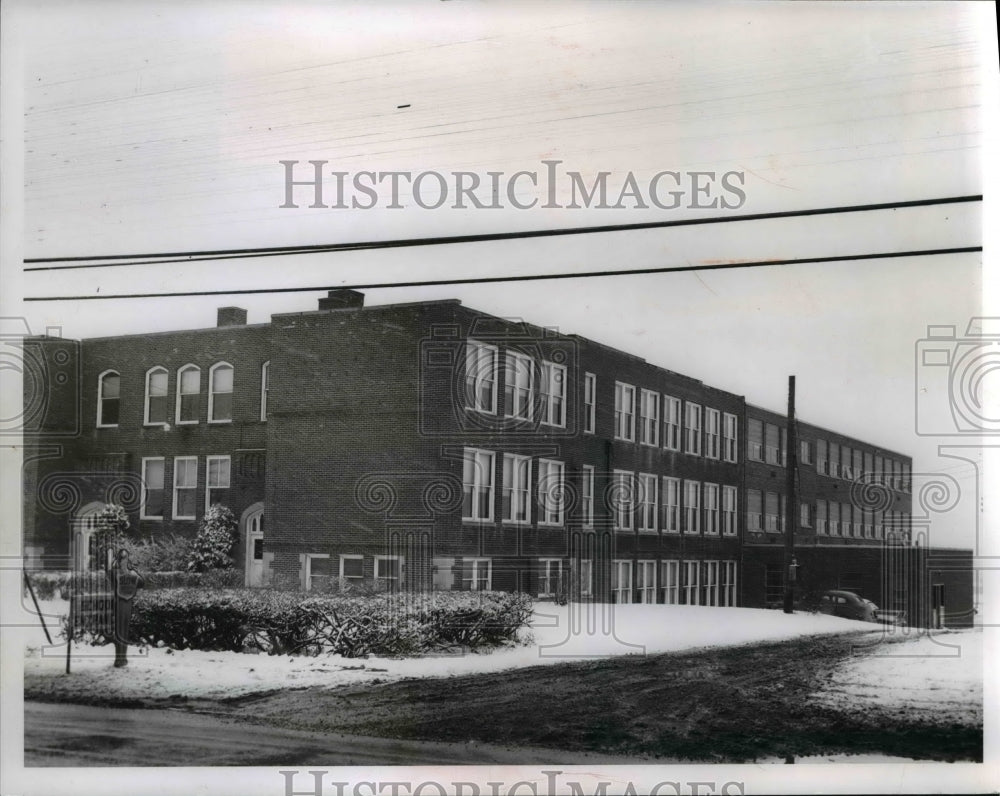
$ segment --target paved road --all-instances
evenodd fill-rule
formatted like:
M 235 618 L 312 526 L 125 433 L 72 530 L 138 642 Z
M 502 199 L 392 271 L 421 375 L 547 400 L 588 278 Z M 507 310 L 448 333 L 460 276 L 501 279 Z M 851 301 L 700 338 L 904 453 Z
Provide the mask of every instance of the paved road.
M 364 765 L 517 764 L 625 762 L 608 756 L 474 744 L 412 741 L 301 731 L 234 722 L 228 719 L 173 709 L 123 709 L 25 701 L 25 766 L 203 766 Z

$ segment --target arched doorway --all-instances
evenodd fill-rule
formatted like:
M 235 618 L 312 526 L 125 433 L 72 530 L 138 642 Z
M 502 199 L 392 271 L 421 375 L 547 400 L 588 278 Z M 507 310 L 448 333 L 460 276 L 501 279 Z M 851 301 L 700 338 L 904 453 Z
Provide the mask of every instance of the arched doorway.
M 100 569 L 100 552 L 98 548 L 96 533 L 99 528 L 97 517 L 98 513 L 104 508 L 104 504 L 97 502 L 92 502 L 83 507 L 71 521 L 71 552 L 74 572 L 91 572 Z
M 264 585 L 264 561 L 263 548 L 264 526 L 264 508 L 261 502 L 251 507 L 243 516 L 243 527 L 245 559 L 245 584 L 249 587 L 260 587 Z

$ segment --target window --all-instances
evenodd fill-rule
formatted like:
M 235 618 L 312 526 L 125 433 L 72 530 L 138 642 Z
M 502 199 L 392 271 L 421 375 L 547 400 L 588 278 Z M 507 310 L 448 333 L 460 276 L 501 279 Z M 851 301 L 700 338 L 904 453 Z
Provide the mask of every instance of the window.
M 685 568 L 684 597 L 684 604 L 691 605 L 699 605 L 700 561 L 685 561 Z
M 233 367 L 227 363 L 218 363 L 210 368 L 209 383 L 209 395 L 208 418 L 210 423 L 232 422 Z
M 724 561 L 722 569 L 722 600 L 721 605 L 725 607 L 734 607 L 737 605 L 736 596 L 736 580 L 737 574 L 736 567 L 737 561 Z
M 403 559 L 401 556 L 389 555 L 377 555 L 374 559 L 374 575 L 376 583 L 384 584 L 388 590 L 396 590 L 402 581 L 403 563 Z
M 827 519 L 827 504 L 825 500 L 817 500 L 816 505 L 816 530 L 818 534 L 825 534 L 828 532 Z
M 680 596 L 679 573 L 679 562 L 676 560 L 666 560 L 661 562 L 660 571 L 660 585 L 663 596 L 663 602 L 670 605 L 677 604 Z
M 200 388 L 200 369 L 193 365 L 186 365 L 179 369 L 177 378 L 176 419 L 176 424 L 189 424 L 198 422 L 199 414 Z
M 584 378 L 584 433 L 595 433 L 596 427 L 596 378 L 595 374 L 587 372 Z
M 705 412 L 706 434 L 706 449 L 705 454 L 707 458 L 716 459 L 720 459 L 720 413 L 717 409 L 711 408 L 706 408 Z
M 497 390 L 498 352 L 497 347 L 473 340 L 468 340 L 465 349 L 465 392 L 466 408 L 489 414 L 497 414 Z
M 268 403 L 269 375 L 269 361 L 263 363 L 261 370 L 261 386 L 260 409 L 260 421 L 267 421 Z
M 903 492 L 909 493 L 911 489 L 911 465 L 907 462 L 903 462 L 902 465 L 901 475 L 902 481 L 901 488 Z
M 542 423 L 559 427 L 565 427 L 566 370 L 565 366 L 543 360 L 541 371 L 541 399 Z
M 664 395 L 664 447 L 669 450 L 681 451 L 681 401 L 673 396 Z
M 182 520 L 192 520 L 196 518 L 196 496 L 198 461 L 197 457 L 174 457 L 174 481 L 172 518 Z
M 614 560 L 612 563 L 612 602 L 618 604 L 628 604 L 632 602 L 631 561 L 625 560 Z
M 464 452 L 463 465 L 463 520 L 473 520 L 492 521 L 494 516 L 494 452 L 467 448 Z
M 163 518 L 165 459 L 160 457 L 142 458 L 143 499 L 140 509 L 140 519 L 152 519 L 159 520 Z
M 651 560 L 639 560 L 636 565 L 636 587 L 638 594 L 638 601 L 642 604 L 656 604 L 656 562 Z
M 658 446 L 659 422 L 659 393 L 644 389 L 641 391 L 640 406 L 640 440 L 643 445 Z
M 858 449 L 854 449 L 852 455 L 852 472 L 855 479 L 862 477 L 864 472 L 862 451 Z
M 670 477 L 663 477 L 663 499 L 664 511 L 663 530 L 669 532 L 680 532 L 680 479 Z
M 802 502 L 800 505 L 800 526 L 804 528 L 808 528 L 812 527 L 812 506 L 808 503 Z
M 230 489 L 231 458 L 227 455 L 222 456 L 207 456 L 207 478 L 205 504 L 206 512 L 211 505 L 224 502 L 226 496 L 219 493 Z
M 726 462 L 737 462 L 738 450 L 738 420 L 736 415 L 728 413 L 724 413 L 723 418 L 723 457 Z
M 842 464 L 841 469 L 841 477 L 846 480 L 850 480 L 854 477 L 852 465 L 852 449 L 843 445 L 841 459 Z
M 638 499 L 639 514 L 638 521 L 640 531 L 651 532 L 657 532 L 657 514 L 658 480 L 656 475 L 641 473 L 638 477 L 638 486 L 639 490 Z
M 747 454 L 747 458 L 754 461 L 764 462 L 763 447 L 763 425 L 762 421 L 755 419 L 749 419 L 747 426 L 748 445 Z
M 829 533 L 835 536 L 840 534 L 840 504 L 836 502 L 831 501 L 828 503 L 829 517 Z
M 781 465 L 783 462 L 781 450 L 781 434 L 778 426 L 768 423 L 765 426 L 765 459 L 766 463 L 774 465 Z
M 120 374 L 111 370 L 100 374 L 98 381 L 98 400 L 97 427 L 117 427 L 119 423 L 120 405 Z
M 155 367 L 146 372 L 145 388 L 144 425 L 165 425 L 168 421 L 168 374 L 165 368 Z
M 614 480 L 611 496 L 610 494 L 613 516 L 613 526 L 615 530 L 632 530 L 633 494 L 632 473 L 625 471 L 616 470 L 613 474 Z
M 504 522 L 519 523 L 530 523 L 530 492 L 531 462 L 530 457 L 513 454 L 504 454 L 503 465 L 502 496 L 502 518 Z
M 873 454 L 869 451 L 864 452 L 863 465 L 863 475 L 865 475 L 866 479 L 870 484 L 871 481 L 871 474 L 873 471 Z
M 615 438 L 627 441 L 635 441 L 635 388 L 631 385 L 615 382 Z
M 504 410 L 505 416 L 520 419 L 530 419 L 532 415 L 534 368 L 532 359 L 525 355 L 509 350 L 505 352 L 505 371 Z
M 816 464 L 817 472 L 824 475 L 829 475 L 827 455 L 827 444 L 825 440 L 819 439 L 816 442 Z
M 720 576 L 720 561 L 704 561 L 702 591 L 703 597 L 702 604 L 708 606 L 718 606 L 720 603 L 719 586 Z
M 854 508 L 851 504 L 842 504 L 841 514 L 843 526 L 843 536 L 860 536 L 860 523 L 853 522 Z
M 582 486 L 581 490 L 582 500 L 582 524 L 584 528 L 594 528 L 594 467 L 584 464 L 582 472 Z
M 462 564 L 462 585 L 464 590 L 479 591 L 489 591 L 492 587 L 491 579 L 492 573 L 491 559 L 465 558 Z
M 564 520 L 564 466 L 562 462 L 553 460 L 539 459 L 539 479 L 538 486 L 539 508 L 538 523 L 546 525 L 562 525 Z
M 701 529 L 701 521 L 700 498 L 701 482 L 685 480 L 685 525 L 684 529 L 686 533 L 699 533 Z
M 339 576 L 341 580 L 341 589 L 345 588 L 353 581 L 359 582 L 363 580 L 364 576 L 364 558 L 362 555 L 350 554 L 341 554 L 339 557 Z
M 329 588 L 332 578 L 334 574 L 329 554 L 305 554 L 305 586 L 307 591 L 320 591 Z
M 542 598 L 547 597 L 555 597 L 560 593 L 562 582 L 562 561 L 559 559 L 540 559 L 539 564 L 540 568 L 539 575 L 538 597 Z
M 747 492 L 747 530 L 752 531 L 760 531 L 762 528 L 762 493 L 758 490 L 750 488 Z
M 807 440 L 800 440 L 800 464 L 812 464 L 812 444 Z
M 876 483 L 884 483 L 883 458 L 879 455 L 875 455 L 874 464 L 875 475 L 874 479 Z
M 777 493 L 767 492 L 765 495 L 765 522 L 764 527 L 765 531 L 772 532 L 778 531 L 779 502 Z
M 720 529 L 719 498 L 719 487 L 717 484 L 705 483 L 704 489 L 705 534 L 718 534 Z
M 593 566 L 593 562 L 589 559 L 579 560 L 579 588 L 581 597 L 592 596 Z
M 702 421 L 701 406 L 690 402 L 686 404 L 686 422 L 685 427 L 686 433 L 685 452 L 690 454 L 701 455 L 702 449 Z
M 724 535 L 735 535 L 737 531 L 736 527 L 737 509 L 737 487 L 729 485 L 722 485 L 722 531 Z
M 840 446 L 835 443 L 830 443 L 829 448 L 829 471 L 828 473 L 831 477 L 840 478 Z

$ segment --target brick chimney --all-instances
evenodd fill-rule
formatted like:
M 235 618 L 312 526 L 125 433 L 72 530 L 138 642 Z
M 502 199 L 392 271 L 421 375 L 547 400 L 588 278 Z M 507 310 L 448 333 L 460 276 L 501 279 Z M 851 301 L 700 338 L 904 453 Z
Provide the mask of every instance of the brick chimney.
M 337 289 L 328 291 L 327 297 L 319 299 L 318 310 L 351 309 L 356 309 L 364 307 L 364 294 L 358 291 L 346 289 Z
M 247 321 L 247 310 L 239 307 L 220 307 L 217 312 L 217 327 L 225 327 L 246 325 Z

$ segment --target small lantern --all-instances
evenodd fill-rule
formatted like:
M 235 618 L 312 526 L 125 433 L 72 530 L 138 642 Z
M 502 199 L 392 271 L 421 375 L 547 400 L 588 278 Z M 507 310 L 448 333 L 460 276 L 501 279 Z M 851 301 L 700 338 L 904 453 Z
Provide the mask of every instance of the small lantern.
M 794 555 L 789 566 L 789 580 L 791 583 L 795 583 L 797 579 L 797 570 L 799 565 Z

